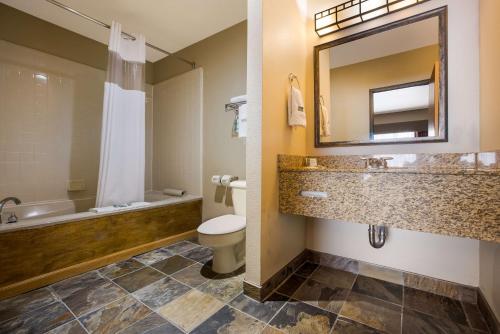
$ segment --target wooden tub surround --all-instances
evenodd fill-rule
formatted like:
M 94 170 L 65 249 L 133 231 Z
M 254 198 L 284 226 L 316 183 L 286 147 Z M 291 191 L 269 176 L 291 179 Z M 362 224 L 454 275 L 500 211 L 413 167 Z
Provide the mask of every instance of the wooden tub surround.
M 386 168 L 367 168 L 361 156 L 331 156 L 317 157 L 319 168 L 304 167 L 305 157 L 291 156 L 279 156 L 279 205 L 281 213 L 292 214 L 347 222 L 380 225 L 409 230 L 495 242 L 500 242 L 500 151 L 491 152 L 456 154 L 410 154 L 380 155 L 391 157 Z M 303 192 L 320 192 L 322 196 L 312 197 Z
M 125 259 L 196 235 L 196 230 L 202 219 L 202 200 L 198 198 L 189 201 L 142 209 L 134 211 L 120 212 L 96 218 L 90 218 L 52 225 L 27 228 L 0 232 L 0 300 L 5 298 L 53 283 L 57 281 Z

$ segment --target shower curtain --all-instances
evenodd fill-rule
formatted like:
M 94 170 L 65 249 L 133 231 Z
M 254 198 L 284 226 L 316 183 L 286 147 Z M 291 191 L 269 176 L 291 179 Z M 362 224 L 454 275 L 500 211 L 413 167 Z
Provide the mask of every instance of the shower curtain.
M 144 200 L 145 149 L 145 38 L 141 35 L 134 36 L 135 40 L 121 38 L 121 24 L 114 22 L 112 24 L 108 52 L 108 66 L 104 94 L 99 176 L 96 203 L 97 208 L 134 202 L 140 202 Z

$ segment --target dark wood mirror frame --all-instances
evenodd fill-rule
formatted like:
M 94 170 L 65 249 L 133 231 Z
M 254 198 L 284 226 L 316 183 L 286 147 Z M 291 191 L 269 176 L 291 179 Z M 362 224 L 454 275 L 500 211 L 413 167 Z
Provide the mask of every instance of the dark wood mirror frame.
M 363 146 L 370 145 L 383 145 L 444 142 L 448 141 L 448 105 L 447 101 L 448 97 L 447 78 L 448 54 L 447 25 L 447 6 L 444 6 L 400 20 L 383 25 L 351 35 L 328 42 L 314 47 L 314 125 L 315 147 Z M 319 66 L 319 51 L 330 48 L 389 30 L 438 16 L 439 21 L 439 103 L 439 136 L 402 139 L 392 139 L 380 141 L 351 141 L 321 142 L 320 131 Z

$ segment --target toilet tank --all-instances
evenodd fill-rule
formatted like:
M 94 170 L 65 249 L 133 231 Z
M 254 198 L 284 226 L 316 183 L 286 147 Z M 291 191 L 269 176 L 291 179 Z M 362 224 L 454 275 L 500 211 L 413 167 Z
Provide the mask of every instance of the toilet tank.
M 235 215 L 242 216 L 246 216 L 246 180 L 238 180 L 230 183 L 230 187 L 232 188 L 232 197 Z

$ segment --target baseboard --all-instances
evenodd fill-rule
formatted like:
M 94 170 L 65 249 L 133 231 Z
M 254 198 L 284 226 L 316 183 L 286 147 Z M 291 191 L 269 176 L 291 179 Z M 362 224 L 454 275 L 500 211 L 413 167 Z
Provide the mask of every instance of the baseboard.
M 477 304 L 480 311 L 483 315 L 485 319 L 489 329 L 492 334 L 500 334 L 500 323 L 486 299 L 480 288 L 478 288 L 478 293 Z
M 84 273 L 88 271 L 100 268 L 109 264 L 125 260 L 133 256 L 141 254 L 176 242 L 182 240 L 197 236 L 197 230 L 192 230 L 183 233 L 138 246 L 123 250 L 101 257 L 50 272 L 2 287 L 0 287 L 0 300 L 10 297 L 38 288 Z
M 309 259 L 310 255 L 309 250 L 305 249 L 298 255 L 282 268 L 267 280 L 260 286 L 257 286 L 251 283 L 244 281 L 244 293 L 250 297 L 254 299 L 259 301 L 263 301 L 285 280 L 294 272 L 305 262 Z

